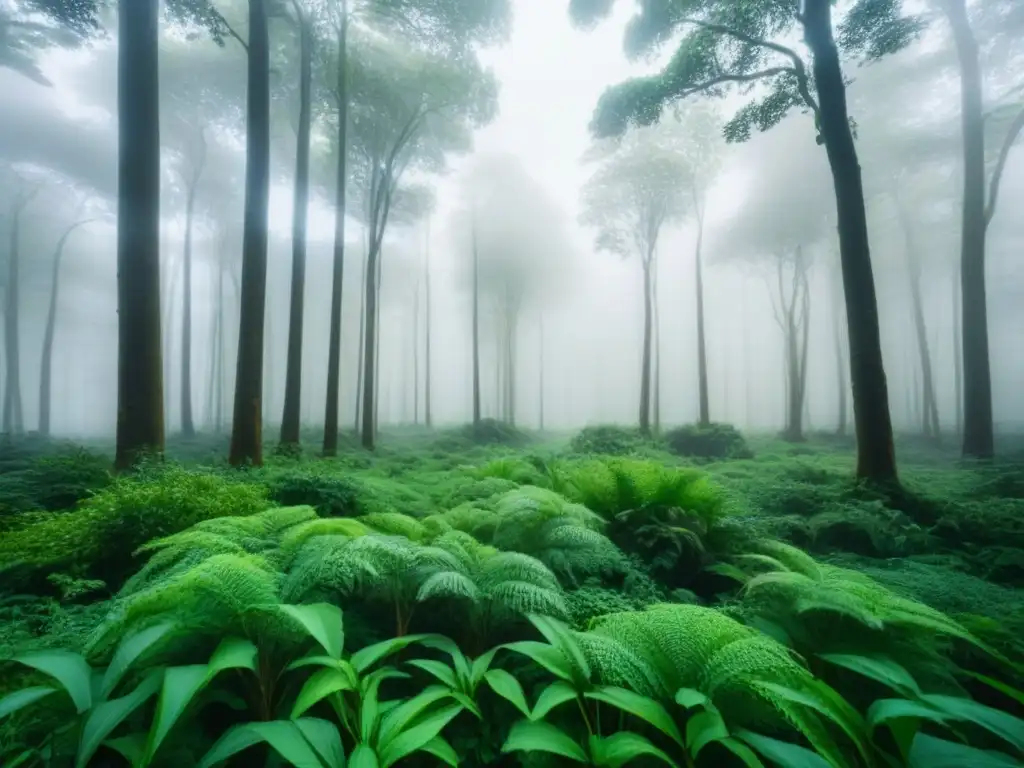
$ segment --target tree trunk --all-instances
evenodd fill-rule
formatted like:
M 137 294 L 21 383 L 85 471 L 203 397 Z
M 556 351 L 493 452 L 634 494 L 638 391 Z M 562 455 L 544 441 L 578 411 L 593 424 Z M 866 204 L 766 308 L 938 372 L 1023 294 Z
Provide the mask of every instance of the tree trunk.
M 361 441 L 364 448 L 372 451 L 375 447 L 377 387 L 377 357 L 376 340 L 378 319 L 377 302 L 379 250 L 375 238 L 371 237 L 370 249 L 368 253 L 366 272 L 365 299 L 365 321 L 363 371 L 363 389 L 361 423 Z
M 269 57 L 269 39 L 266 0 L 249 0 L 249 27 L 247 93 L 247 136 L 244 229 L 239 331 L 232 432 L 229 460 L 234 467 L 249 463 L 258 466 L 262 464 L 262 416 L 264 327 L 266 299 L 270 141 Z
M 958 436 L 962 436 L 963 432 L 963 367 L 961 324 L 961 287 L 958 273 L 954 271 L 951 278 L 952 294 L 953 341 L 954 377 L 955 413 L 956 432 Z
M 433 427 L 431 372 L 431 291 L 429 237 L 429 220 L 427 226 L 427 246 L 425 256 L 425 375 L 424 385 L 425 389 L 424 407 L 425 415 L 425 423 L 428 429 Z
M 475 213 L 474 209 L 472 227 L 472 288 L 473 292 L 472 301 L 472 367 L 473 391 L 472 395 L 473 421 L 474 426 L 479 426 L 481 419 L 480 361 L 479 320 L 479 260 Z
M 192 262 L 194 215 L 198 186 L 205 164 L 206 148 L 204 132 L 201 128 L 199 135 L 199 154 L 194 160 L 192 177 L 188 180 L 183 256 L 183 300 L 181 370 L 181 410 L 182 432 L 187 437 L 192 437 L 195 433 L 192 404 L 192 375 L 191 371 L 192 345 Z
M 220 377 L 219 372 L 220 361 L 218 352 L 221 329 L 221 313 L 219 307 L 222 300 L 222 285 L 223 265 L 218 263 L 217 270 L 216 292 L 212 310 L 209 355 L 209 367 L 207 375 L 206 414 L 205 424 L 216 431 L 216 423 L 215 406 L 217 386 Z
M 382 304 L 381 298 L 382 294 L 382 246 L 378 235 L 377 261 L 375 285 L 376 305 L 373 334 L 369 337 L 372 341 L 374 348 L 374 358 L 375 362 L 373 394 L 373 430 L 374 442 L 379 431 L 379 424 L 381 399 L 380 395 L 382 378 L 381 373 L 381 349 L 380 330 L 382 326 L 381 318 Z
M 354 429 L 357 433 L 361 431 L 361 422 L 364 375 L 366 309 L 365 305 L 366 283 L 368 276 L 365 258 L 361 264 L 362 271 L 360 284 L 362 288 L 360 296 L 359 319 L 360 317 L 357 371 L 356 406 L 354 421 Z
M 544 324 L 544 317 L 542 312 L 540 319 L 539 334 L 539 385 L 538 389 L 539 395 L 539 431 L 543 432 L 545 428 L 545 347 Z
M 339 425 L 341 329 L 344 265 L 347 172 L 347 151 L 348 103 L 347 80 L 347 45 L 348 13 L 346 0 L 342 0 L 341 17 L 338 38 L 338 65 L 337 80 L 338 118 L 335 217 L 332 289 L 325 417 L 323 452 L 324 456 L 334 456 L 337 452 Z
M 20 228 L 21 214 L 29 199 L 27 195 L 20 191 L 12 207 L 9 233 L 8 270 L 4 304 L 4 325 L 6 365 L 5 404 L 5 429 L 14 434 L 22 434 L 24 427 L 24 419 L 20 379 Z
M 639 416 L 639 428 L 642 435 L 651 437 L 651 396 L 652 374 L 652 332 L 653 328 L 652 281 L 652 270 L 654 262 L 653 247 L 646 255 L 643 265 L 644 307 L 644 321 Z
M 160 138 L 158 54 L 160 3 L 155 0 L 119 0 L 118 100 L 119 156 L 117 261 L 118 265 L 118 404 L 115 466 L 120 470 L 130 469 L 144 452 L 163 453 L 164 431 L 160 296 Z
M 656 436 L 661 434 L 661 359 L 662 353 L 659 299 L 658 263 L 655 262 L 652 280 L 653 328 L 652 395 L 652 412 L 653 432 Z
M 292 266 L 285 390 L 280 440 L 281 446 L 297 446 L 300 441 L 303 333 L 309 194 L 311 128 L 312 61 L 314 45 L 312 23 L 307 17 L 300 0 L 291 0 L 297 17 L 300 37 L 300 68 L 299 115 L 297 133 L 296 165 L 293 193 L 292 250 Z
M 42 435 L 49 436 L 51 432 L 53 347 L 55 336 L 60 280 L 60 269 L 67 240 L 76 229 L 88 223 L 91 220 L 80 220 L 68 227 L 62 235 L 57 244 L 54 255 L 50 298 L 42 347 L 39 393 L 39 430 Z
M 164 411 L 165 427 L 171 425 L 171 407 L 173 387 L 172 376 L 174 329 L 177 319 L 175 298 L 181 275 L 176 258 L 171 255 L 165 260 L 172 263 L 168 266 L 167 282 L 167 289 L 163 297 L 167 300 L 163 305 L 163 318 L 161 328 L 167 331 L 163 336 L 162 343 L 162 373 L 165 390 L 165 400 Z M 160 253 L 169 253 L 169 248 L 163 247 Z M 167 245 L 166 234 L 163 245 Z
M 695 283 L 697 294 L 697 386 L 699 397 L 698 423 L 704 428 L 711 423 L 711 409 L 708 402 L 708 365 L 707 342 L 704 326 L 704 272 L 702 251 L 704 243 L 704 215 L 701 211 L 697 216 L 697 246 L 694 252 Z
M 960 66 L 961 96 L 961 118 L 963 142 L 963 174 L 961 260 L 962 322 L 964 408 L 962 453 L 966 458 L 989 459 L 994 456 L 994 437 L 985 270 L 986 229 L 983 88 L 978 46 L 970 25 L 964 0 L 948 0 L 943 6 L 952 30 Z
M 842 276 L 840 271 L 833 270 L 832 310 L 831 314 L 834 350 L 836 363 L 837 403 L 838 410 L 836 432 L 837 436 L 845 436 L 848 418 L 847 411 L 847 392 L 848 382 L 845 363 L 841 316 L 842 308 Z
M 412 388 L 413 396 L 413 422 L 417 427 L 420 422 L 420 399 L 419 394 L 420 382 L 420 286 L 417 282 L 413 306 L 413 318 L 412 334 L 413 382 Z
M 833 32 L 830 0 L 806 0 L 803 17 L 806 42 L 813 54 L 813 75 L 820 103 L 820 128 L 834 182 L 838 219 L 838 229 L 848 327 L 849 351 L 857 445 L 857 477 L 878 482 L 894 482 L 898 479 L 886 380 L 881 347 L 878 309 L 871 260 L 861 172 L 849 121 L 844 80 Z

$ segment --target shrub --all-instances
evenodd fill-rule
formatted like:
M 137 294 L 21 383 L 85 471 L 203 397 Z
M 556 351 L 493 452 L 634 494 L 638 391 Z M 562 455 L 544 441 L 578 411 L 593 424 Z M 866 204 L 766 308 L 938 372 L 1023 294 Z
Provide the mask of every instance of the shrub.
M 477 424 L 470 424 L 463 427 L 462 432 L 469 441 L 477 445 L 495 445 L 518 446 L 523 445 L 528 442 L 528 438 L 523 432 L 513 425 L 495 419 L 485 418 Z
M 300 467 L 268 472 L 264 481 L 268 489 L 270 498 L 275 502 L 283 506 L 309 505 L 315 508 L 320 515 L 332 517 L 353 517 L 361 514 L 358 489 L 349 479 L 339 474 L 331 474 L 319 468 Z
M 734 426 L 728 424 L 712 423 L 705 426 L 697 424 L 689 424 L 671 430 L 665 433 L 664 438 L 666 444 L 672 453 L 681 456 L 711 459 L 746 459 L 753 458 L 753 453 L 748 446 L 744 437 Z
M 107 488 L 83 502 L 72 512 L 39 516 L 29 525 L 9 532 L 0 540 L 0 572 L 8 581 L 8 590 L 20 584 L 27 589 L 46 589 L 42 580 L 53 571 L 66 571 L 77 577 L 103 580 L 112 588 L 117 588 L 138 564 L 133 558 L 135 551 L 150 540 L 176 533 L 204 520 L 226 516 L 250 515 L 267 507 L 266 489 L 261 485 L 229 479 L 222 475 L 170 465 L 117 479 Z
M 109 461 L 104 457 L 81 448 L 77 448 L 31 459 L 25 466 L 0 474 L 0 516 L 32 511 L 57 511 L 71 508 L 94 492 L 110 485 Z
M 644 445 L 645 441 L 638 429 L 612 425 L 587 426 L 574 436 L 570 443 L 570 449 L 573 453 L 621 456 L 633 454 Z

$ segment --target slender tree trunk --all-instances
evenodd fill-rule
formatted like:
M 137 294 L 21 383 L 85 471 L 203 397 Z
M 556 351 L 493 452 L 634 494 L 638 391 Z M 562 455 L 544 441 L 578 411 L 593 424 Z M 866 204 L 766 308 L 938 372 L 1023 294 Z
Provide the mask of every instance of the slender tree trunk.
M 413 347 L 412 351 L 413 365 L 413 419 L 414 425 L 418 426 L 420 422 L 420 325 L 420 284 L 417 283 L 413 306 L 413 317 L 412 337 Z
M 346 0 L 342 0 L 340 25 L 338 36 L 338 62 L 337 83 L 338 117 L 335 220 L 332 288 L 327 384 L 323 454 L 327 456 L 337 455 L 339 424 L 341 332 L 345 241 L 347 166 L 348 89 L 347 84 L 347 47 L 348 13 Z
M 835 186 L 840 248 L 849 335 L 850 363 L 858 453 L 856 474 L 859 478 L 881 482 L 894 482 L 898 479 L 886 380 L 881 347 L 878 309 L 872 268 L 862 178 L 849 120 L 844 79 L 834 38 L 830 0 L 806 0 L 803 16 L 805 40 L 813 55 L 813 76 L 819 100 L 821 138 L 825 146 Z
M 661 368 L 662 346 L 659 305 L 659 296 L 658 263 L 655 262 L 652 280 L 653 328 L 653 361 L 652 386 L 653 390 L 652 397 L 653 401 L 652 410 L 653 431 L 656 436 L 661 434 Z
M 954 371 L 955 420 L 957 435 L 962 437 L 963 431 L 963 372 L 961 308 L 961 287 L 958 273 L 954 271 L 951 278 L 952 294 L 953 337 Z
M 697 329 L 698 385 L 699 393 L 699 410 L 698 421 L 701 426 L 708 426 L 710 422 L 708 369 L 707 364 L 705 318 L 702 256 L 703 234 L 703 211 L 698 204 L 697 223 L 698 227 L 695 251 L 695 278 Z
M 431 365 L 432 361 L 431 350 L 431 290 L 429 236 L 429 221 L 428 219 L 426 236 L 425 271 L 425 395 L 424 401 L 425 423 L 428 429 L 433 427 L 432 396 L 432 372 Z
M 800 416 L 802 421 L 797 424 L 797 435 L 799 440 L 805 440 L 805 431 L 810 426 L 809 405 L 807 395 L 810 313 L 811 294 L 806 264 L 801 260 L 801 275 L 800 284 L 802 288 L 801 300 L 801 332 L 799 370 L 799 385 L 798 400 L 800 407 Z
M 24 429 L 24 418 L 20 379 L 20 243 L 21 215 L 32 195 L 19 191 L 12 208 L 9 232 L 8 265 L 7 282 L 4 303 L 4 319 L 6 370 L 5 410 L 10 412 L 4 415 L 11 433 L 20 434 Z
M 479 426 L 481 419 L 480 359 L 479 320 L 479 259 L 476 224 L 476 215 L 474 209 L 472 227 L 472 288 L 473 292 L 472 303 L 472 349 L 473 421 L 474 426 Z
M 650 248 L 643 263 L 644 305 L 644 321 L 639 416 L 639 428 L 642 435 L 651 436 L 651 396 L 652 374 L 653 288 L 652 274 L 654 262 L 653 248 Z
M 962 450 L 965 457 L 990 460 L 994 455 L 994 437 L 985 270 L 986 228 L 984 119 L 983 112 L 983 84 L 978 45 L 969 22 L 965 0 L 948 0 L 943 6 L 952 30 L 960 66 L 961 96 L 961 118 L 963 142 L 963 172 L 961 265 L 964 413 Z
M 216 423 L 215 406 L 217 386 L 220 376 L 219 371 L 220 361 L 219 356 L 220 336 L 222 331 L 221 324 L 221 313 L 219 307 L 222 297 L 222 283 L 223 265 L 218 263 L 217 268 L 216 292 L 214 302 L 212 306 L 209 367 L 207 377 L 206 416 L 205 424 L 210 428 L 216 430 Z
M 507 403 L 505 421 L 515 427 L 517 418 L 516 409 L 516 339 L 518 324 L 518 304 L 513 300 L 513 304 L 507 316 L 505 347 L 506 357 L 505 366 Z
M 848 419 L 847 410 L 847 396 L 848 378 L 846 372 L 841 316 L 842 310 L 842 278 L 840 270 L 833 270 L 832 310 L 831 315 L 837 379 L 837 418 L 836 435 L 845 437 Z
M 312 64 L 314 42 L 312 24 L 299 0 L 292 0 L 292 5 L 297 17 L 300 37 L 300 67 L 299 114 L 297 134 L 296 166 L 293 190 L 292 252 L 292 266 L 285 390 L 280 439 L 281 446 L 297 446 L 300 441 L 304 301 L 306 274 L 311 132 Z
M 234 467 L 248 463 L 262 465 L 262 416 L 264 329 L 267 275 L 269 172 L 270 162 L 269 36 L 266 0 L 249 0 L 248 87 L 245 204 L 239 332 L 231 445 L 229 459 Z
M 80 220 L 68 227 L 62 235 L 57 244 L 54 255 L 50 298 L 42 347 L 39 393 L 39 430 L 42 435 L 49 436 L 51 432 L 53 351 L 55 335 L 60 283 L 60 269 L 66 244 L 71 234 L 78 228 L 88 223 L 91 220 Z
M 163 306 L 163 318 L 161 328 L 166 330 L 162 340 L 162 373 L 165 390 L 165 398 L 164 413 L 165 427 L 171 424 L 172 397 L 173 389 L 172 373 L 174 354 L 174 330 L 177 319 L 175 298 L 179 282 L 181 278 L 181 272 L 178 268 L 178 260 L 171 255 L 166 260 L 173 263 L 168 267 L 166 301 Z M 170 249 L 164 246 L 160 252 L 167 253 Z M 166 235 L 163 245 L 167 246 Z
M 377 354 L 376 344 L 378 319 L 377 302 L 377 284 L 379 252 L 375 237 L 371 237 L 371 242 L 367 261 L 365 295 L 365 322 L 363 372 L 364 373 L 361 424 L 362 446 L 368 450 L 373 450 L 375 445 L 377 374 Z
M 911 295 L 911 306 L 920 365 L 923 400 L 922 419 L 922 431 L 925 436 L 938 439 L 941 434 L 931 358 L 921 285 L 922 266 L 906 212 L 897 200 L 897 207 L 905 242 L 905 256 Z
M 357 366 L 356 411 L 354 421 L 354 429 L 357 433 L 361 431 L 361 423 L 364 375 L 366 308 L 365 304 L 366 286 L 368 275 L 365 258 L 361 263 L 362 272 L 360 281 L 361 285 L 359 315 L 360 322 L 359 331 L 359 342 Z
M 181 367 L 181 410 L 182 432 L 187 437 L 192 437 L 195 433 L 192 404 L 192 368 L 191 364 L 192 352 L 192 265 L 193 237 L 195 206 L 199 183 L 205 165 L 206 147 L 204 132 L 201 128 L 199 135 L 198 156 L 194 158 L 193 173 L 188 181 L 183 256 L 183 301 Z
M 544 316 L 541 312 L 539 330 L 539 381 L 538 385 L 539 409 L 539 431 L 543 432 L 545 429 L 545 346 L 544 323 Z
M 382 380 L 381 369 L 381 333 L 382 323 L 381 319 L 382 303 L 382 245 L 378 245 L 375 287 L 376 303 L 374 332 L 370 338 L 374 346 L 374 358 L 375 362 L 373 396 L 373 434 L 375 440 L 379 430 Z
M 119 147 L 118 220 L 117 262 L 118 266 L 118 405 L 115 467 L 122 470 L 130 469 L 144 452 L 163 453 L 164 435 L 160 311 L 160 137 L 158 54 L 160 3 L 156 0 L 119 0 L 118 101 Z

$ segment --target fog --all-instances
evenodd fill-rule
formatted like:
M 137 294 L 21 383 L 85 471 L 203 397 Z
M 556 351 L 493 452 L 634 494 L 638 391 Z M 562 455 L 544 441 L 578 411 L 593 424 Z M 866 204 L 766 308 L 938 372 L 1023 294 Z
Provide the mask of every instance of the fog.
M 410 171 L 383 238 L 381 269 L 379 421 L 382 426 L 425 421 L 427 270 L 430 284 L 430 387 L 434 425 L 464 424 L 472 418 L 472 298 L 474 242 L 479 272 L 482 414 L 555 429 L 610 422 L 636 424 L 641 385 L 644 315 L 641 259 L 598 246 L 599 225 L 585 215 L 584 189 L 601 164 L 588 125 L 606 87 L 664 65 L 664 59 L 631 63 L 621 49 L 631 4 L 619 4 L 610 20 L 590 31 L 572 25 L 565 2 L 514 0 L 510 39 L 480 52 L 499 86 L 496 117 L 471 133 L 472 145 Z M 40 365 L 57 243 L 70 224 L 90 220 L 69 234 L 61 265 L 53 365 L 52 432 L 69 437 L 112 436 L 117 414 L 117 43 L 114 34 L 79 47 L 48 46 L 33 53 L 46 85 L 17 68 L 0 66 L 0 206 L 5 264 L 18 232 L 20 385 L 25 430 L 38 427 Z M 811 116 L 796 108 L 775 127 L 738 144 L 726 144 L 719 129 L 748 98 L 735 93 L 713 102 L 718 129 L 705 152 L 718 161 L 704 196 L 703 271 L 710 418 L 754 431 L 779 431 L 787 422 L 786 338 L 780 323 L 779 268 L 791 270 L 794 248 L 807 268 L 807 374 L 803 430 L 835 430 L 849 376 L 836 368 L 844 355 L 841 292 L 836 290 L 838 252 L 834 183 Z M 962 175 L 958 78 L 947 28 L 938 22 L 908 49 L 868 65 L 846 64 L 848 97 L 864 179 L 884 357 L 894 428 L 903 433 L 922 431 L 922 367 L 907 259 L 910 248 L 919 258 L 922 305 L 940 429 L 952 430 L 959 420 L 956 376 Z M 183 37 L 168 26 L 161 49 L 163 175 L 161 257 L 166 419 L 169 433 L 181 427 L 182 275 L 187 189 L 199 135 L 207 147 L 196 193 L 192 290 L 191 396 L 197 429 L 229 428 L 237 346 L 245 152 L 245 54 L 230 38 L 222 48 L 203 36 Z M 273 24 L 272 167 L 263 411 L 267 435 L 276 435 L 284 404 L 292 249 L 292 185 L 296 144 L 294 36 L 284 24 Z M 993 403 L 997 431 L 1024 427 L 1022 331 L 1024 327 L 1024 140 L 1009 151 L 988 236 L 986 264 Z M 689 210 L 667 220 L 656 242 L 657 317 L 654 382 L 661 425 L 694 422 L 699 416 L 694 259 L 697 219 Z M 333 122 L 319 78 L 316 87 L 301 397 L 302 423 L 323 424 L 326 395 L 335 197 Z M 358 170 L 351 181 L 342 315 L 340 421 L 345 430 L 356 425 L 366 236 Z M 986 46 L 985 84 L 990 150 L 995 154 L 1008 127 L 1002 106 L 1019 104 L 1024 46 L 1017 40 Z M 681 103 L 681 142 L 693 137 L 694 98 Z M 22 193 L 32 193 L 14 230 L 14 207 Z M 218 309 L 223 306 L 223 338 L 217 343 Z

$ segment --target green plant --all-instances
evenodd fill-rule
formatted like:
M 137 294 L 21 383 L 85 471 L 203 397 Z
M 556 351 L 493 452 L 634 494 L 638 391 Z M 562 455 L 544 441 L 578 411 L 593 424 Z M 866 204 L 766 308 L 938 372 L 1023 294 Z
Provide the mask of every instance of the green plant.
M 573 453 L 618 456 L 632 455 L 647 443 L 638 429 L 611 425 L 597 425 L 584 428 L 573 437 L 570 444 L 570 449 Z
M 672 453 L 680 456 L 710 459 L 750 459 L 754 456 L 744 437 L 732 424 L 711 423 L 706 425 L 690 424 L 671 429 L 664 434 L 664 441 Z

